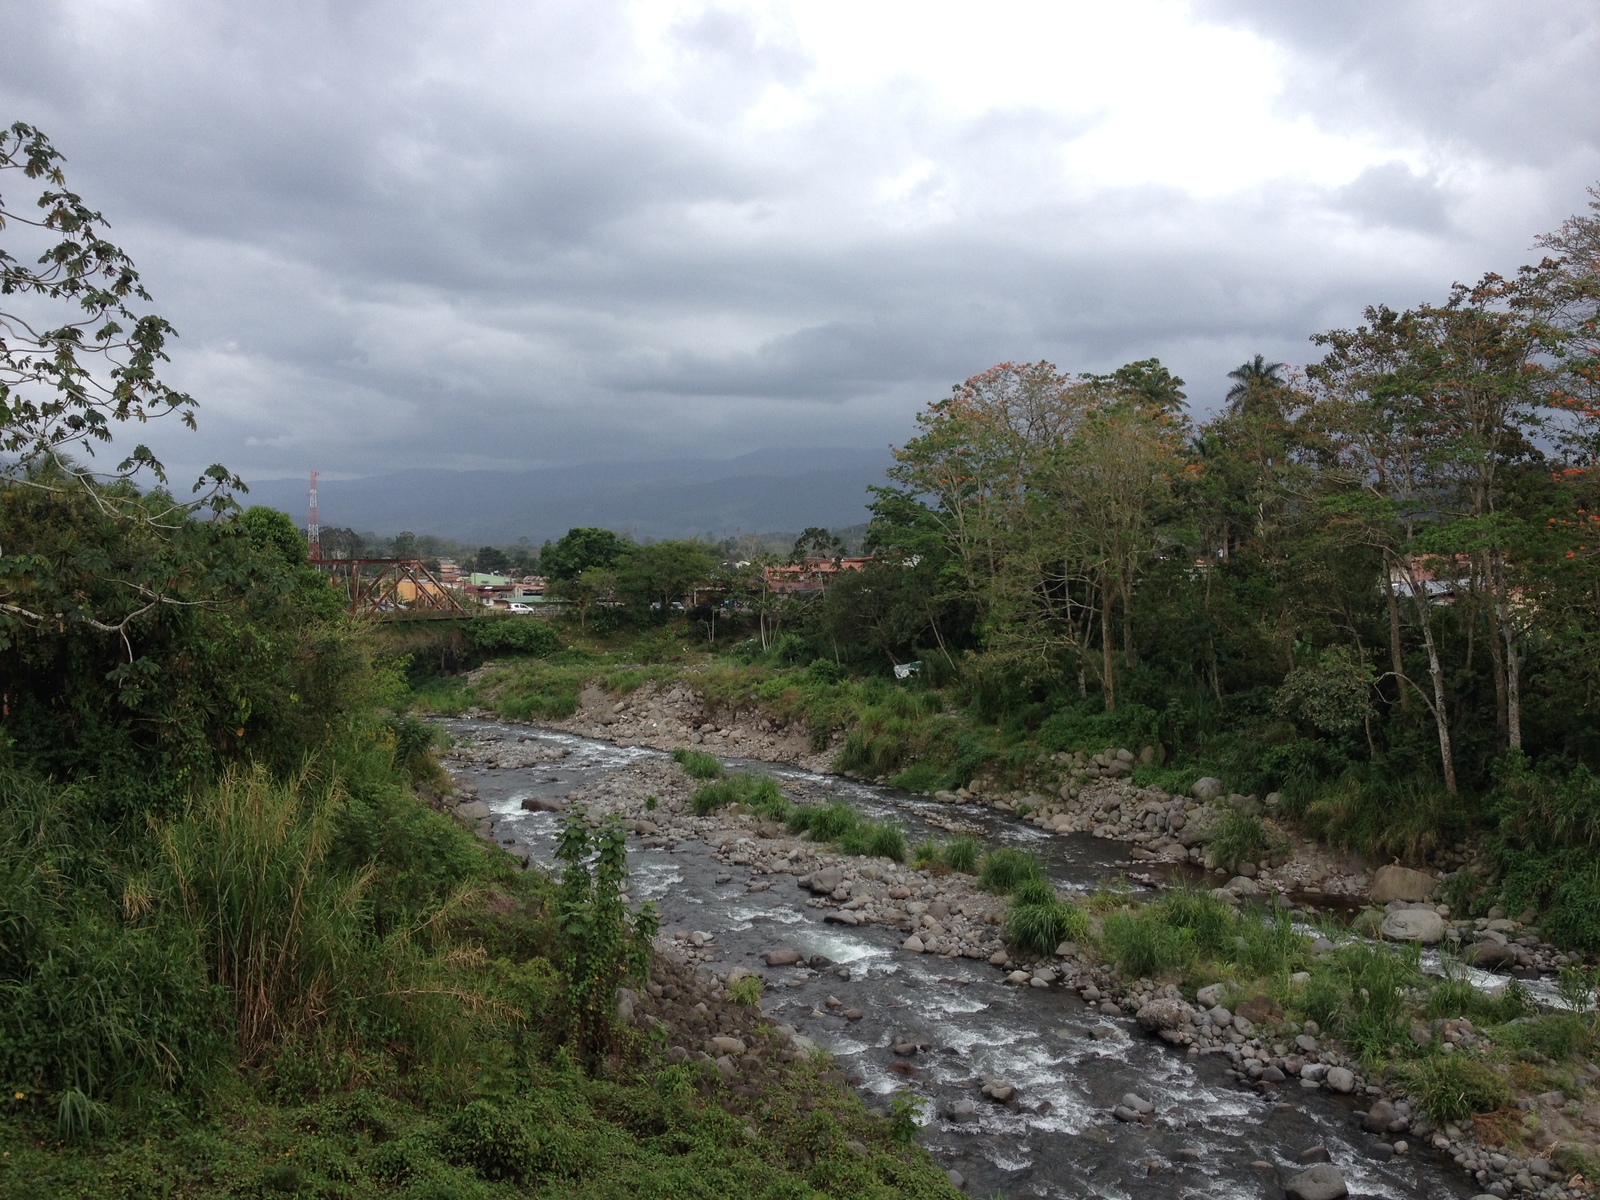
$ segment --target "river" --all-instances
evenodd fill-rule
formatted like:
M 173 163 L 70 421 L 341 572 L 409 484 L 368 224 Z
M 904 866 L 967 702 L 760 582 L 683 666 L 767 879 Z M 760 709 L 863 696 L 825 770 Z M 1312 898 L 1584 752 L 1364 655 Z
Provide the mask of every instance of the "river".
M 1065 990 L 1006 986 L 1002 973 L 980 961 L 900 952 L 903 933 L 878 925 L 826 926 L 791 875 L 763 875 L 769 889 L 750 893 L 746 872 L 716 860 L 704 844 L 688 840 L 650 849 L 629 841 L 633 897 L 657 902 L 664 931 L 697 930 L 715 935 L 719 970 L 744 965 L 770 978 L 762 1010 L 827 1048 L 870 1105 L 881 1108 L 889 1095 L 909 1086 L 927 1101 L 920 1142 L 964 1178 L 972 1196 L 1177 1200 L 1282 1199 L 1285 1180 L 1304 1169 L 1300 1154 L 1324 1146 L 1356 1196 L 1467 1198 L 1478 1192 L 1460 1169 L 1425 1146 L 1384 1162 L 1358 1121 L 1365 1102 L 1289 1085 L 1272 1097 L 1245 1090 L 1224 1074 L 1229 1062 L 1222 1055 L 1191 1057 L 1141 1033 L 1131 1019 L 1107 1020 Z M 517 839 L 540 865 L 550 863 L 561 815 L 521 809 L 526 797 L 560 798 L 638 759 L 662 754 L 522 725 L 453 718 L 440 723 L 461 741 L 536 741 L 571 752 L 563 761 L 516 769 L 465 768 L 491 812 L 497 839 Z M 874 817 L 897 820 L 913 842 L 957 814 L 986 846 L 1019 845 L 1040 854 L 1057 886 L 1082 892 L 1127 875 L 1122 845 L 1087 835 L 1051 836 L 1005 814 L 978 807 L 949 808 L 918 796 L 779 765 L 728 761 L 831 790 Z M 758 956 L 780 942 L 831 962 L 818 970 L 765 970 Z M 1116 1121 L 1109 1111 L 1129 1091 L 1155 1104 L 1155 1121 L 1148 1125 Z M 993 1076 L 1017 1086 L 1021 1108 L 1011 1112 L 978 1094 L 981 1082 Z M 888 1047 L 898 1037 L 920 1044 L 910 1075 Z M 865 1014 L 854 1024 L 829 1012 L 829 996 Z

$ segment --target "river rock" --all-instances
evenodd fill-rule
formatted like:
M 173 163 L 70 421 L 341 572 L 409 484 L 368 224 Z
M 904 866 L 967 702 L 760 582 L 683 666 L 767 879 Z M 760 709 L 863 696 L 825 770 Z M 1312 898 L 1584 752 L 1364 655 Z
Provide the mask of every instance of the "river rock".
M 1417 942 L 1428 945 L 1436 944 L 1445 938 L 1445 920 L 1437 912 L 1423 908 L 1410 909 L 1398 909 L 1385 915 L 1380 926 L 1381 935 L 1388 940 L 1406 942 Z
M 1200 988 L 1196 993 L 1196 1000 L 1200 1007 L 1207 1009 L 1219 1006 L 1226 990 L 1222 983 L 1214 983 Z
M 1490 939 L 1485 939 L 1465 948 L 1462 955 L 1462 962 L 1480 969 L 1489 971 L 1516 965 L 1516 953 L 1504 944 Z
M 1221 780 L 1214 777 L 1202 777 L 1193 784 L 1190 790 L 1195 799 L 1202 803 L 1206 803 L 1216 800 L 1223 794 L 1224 788 Z
M 1155 1112 L 1153 1103 L 1135 1093 L 1124 1094 L 1119 1102 L 1121 1106 L 1141 1115 L 1147 1115 Z
M 849 926 L 855 926 L 859 924 L 860 919 L 856 912 L 843 909 L 836 909 L 828 912 L 823 919 L 825 923 L 834 923 Z
M 1320 1163 L 1289 1180 L 1286 1186 L 1286 1193 L 1290 1200 L 1341 1200 L 1349 1195 L 1348 1188 L 1339 1170 L 1328 1163 Z
M 1379 1099 L 1369 1110 L 1362 1122 L 1363 1128 L 1369 1132 L 1381 1134 L 1388 1131 L 1397 1116 L 1397 1111 L 1391 1101 Z
M 914 953 L 922 953 L 926 947 L 919 936 L 912 935 L 906 939 L 902 945 L 902 950 Z
M 763 956 L 764 960 L 768 966 L 793 966 L 801 963 L 801 955 L 792 948 L 780 947 L 767 951 Z
M 818 895 L 829 895 L 839 888 L 844 881 L 844 873 L 842 869 L 837 867 L 830 867 L 819 871 L 810 876 L 807 883 L 809 890 Z
M 716 1054 L 737 1055 L 744 1055 L 746 1048 L 745 1042 L 740 1038 L 728 1036 L 717 1036 L 710 1039 L 710 1044 Z
M 1147 1003 L 1137 1011 L 1136 1019 L 1141 1028 L 1147 1032 L 1154 1033 L 1165 1030 L 1177 1030 L 1192 1021 L 1193 1009 L 1187 1002 L 1177 999 L 1158 998 Z
M 1379 868 L 1374 874 L 1369 896 L 1374 903 L 1385 904 L 1395 900 L 1415 902 L 1427 901 L 1437 888 L 1438 880 L 1427 873 L 1392 864 Z
M 487 818 L 490 814 L 490 810 L 484 802 L 477 800 L 472 800 L 461 804 L 454 810 L 455 814 L 460 820 L 469 822 Z
M 1330 1090 L 1343 1094 L 1348 1094 L 1354 1090 L 1355 1084 L 1355 1076 L 1349 1069 L 1342 1067 L 1329 1067 L 1325 1079 L 1326 1085 Z

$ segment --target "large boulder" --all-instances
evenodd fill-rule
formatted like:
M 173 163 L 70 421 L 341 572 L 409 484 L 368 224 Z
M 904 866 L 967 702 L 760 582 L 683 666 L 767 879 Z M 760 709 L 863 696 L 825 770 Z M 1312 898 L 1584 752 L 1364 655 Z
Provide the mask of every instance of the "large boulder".
M 1141 1028 L 1150 1033 L 1178 1030 L 1193 1020 L 1193 1009 L 1188 1003 L 1180 999 L 1160 998 L 1151 1001 L 1140 1008 L 1135 1017 Z
M 1202 777 L 1191 786 L 1191 794 L 1203 804 L 1217 799 L 1224 794 L 1224 787 L 1221 780 L 1214 777 Z
M 1320 1163 L 1287 1181 L 1286 1192 L 1290 1200 L 1341 1200 L 1349 1195 L 1348 1187 L 1338 1169 L 1328 1163 Z
M 838 867 L 831 867 L 817 871 L 809 877 L 807 885 L 814 894 L 823 895 L 830 894 L 840 887 L 844 880 L 844 871 Z
M 1391 911 L 1383 918 L 1380 928 L 1381 936 L 1388 940 L 1402 942 L 1417 942 L 1427 945 L 1436 944 L 1443 940 L 1446 930 L 1445 920 L 1436 912 L 1425 908 L 1408 908 Z
M 1392 901 L 1424 902 L 1431 898 L 1438 885 L 1437 879 L 1430 874 L 1397 865 L 1387 865 L 1378 869 L 1374 874 L 1369 896 L 1374 904 L 1386 904 Z

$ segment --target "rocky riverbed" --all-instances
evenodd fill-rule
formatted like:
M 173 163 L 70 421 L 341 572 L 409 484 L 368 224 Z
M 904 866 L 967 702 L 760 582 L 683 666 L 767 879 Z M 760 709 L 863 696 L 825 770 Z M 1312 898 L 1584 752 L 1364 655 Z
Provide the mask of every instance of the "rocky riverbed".
M 686 804 L 696 785 L 662 754 L 524 726 L 469 719 L 446 722 L 457 737 L 458 814 L 520 855 L 547 862 L 563 807 L 581 803 L 593 818 L 615 810 L 630 824 L 634 899 L 655 899 L 664 917 L 660 951 L 682 965 L 714 1001 L 743 972 L 765 977 L 763 1010 L 794 1052 L 818 1043 L 875 1103 L 906 1086 L 929 1101 L 923 1140 L 977 1193 L 1016 1196 L 1253 1196 L 1369 1194 L 1394 1196 L 1575 1195 L 1545 1158 L 1517 1158 L 1477 1144 L 1470 1129 L 1435 1129 L 1368 1080 L 1313 1028 L 1288 1029 L 1270 1007 L 1231 1013 L 1145 981 L 1121 981 L 1073 945 L 1045 961 L 1013 960 L 997 937 L 1002 904 L 959 874 L 936 875 L 881 860 L 848 858 L 745 815 L 693 816 Z M 1163 860 L 1133 858 L 1134 842 L 1084 832 L 1050 832 L 995 805 L 940 802 L 777 764 L 768 768 L 797 803 L 842 796 L 874 817 L 896 819 L 910 834 L 971 831 L 989 844 L 1025 845 L 1043 858 L 1059 887 L 1087 889 L 1120 874 L 1143 886 L 1200 874 L 1186 853 Z M 708 1037 L 679 1037 L 668 1053 L 713 1061 L 725 1075 L 740 1062 Z M 1538 1099 L 1542 1121 L 1581 1129 L 1585 1114 L 1562 1096 Z M 1468 1022 L 1427 1031 L 1456 1046 L 1477 1036 Z M 1258 874 L 1229 882 L 1235 893 L 1274 886 Z M 1423 901 L 1395 900 L 1395 912 L 1422 911 Z M 1444 922 L 1463 936 L 1494 931 Z M 659 997 L 640 996 L 639 1020 Z

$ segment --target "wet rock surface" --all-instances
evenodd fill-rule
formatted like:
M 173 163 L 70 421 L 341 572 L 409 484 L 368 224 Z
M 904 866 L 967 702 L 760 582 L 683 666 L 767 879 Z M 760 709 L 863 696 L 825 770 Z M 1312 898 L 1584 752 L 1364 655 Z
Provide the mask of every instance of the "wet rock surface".
M 1279 1197 L 1307 1170 L 1306 1147 L 1320 1148 L 1354 1195 L 1466 1197 L 1477 1191 L 1468 1176 L 1425 1142 L 1409 1154 L 1396 1154 L 1391 1132 L 1369 1132 L 1371 1098 L 1351 1071 L 1296 1048 L 1286 1058 L 1262 1047 L 1248 1016 L 1195 1009 L 1168 990 L 1112 979 L 1072 956 L 1040 963 L 1013 962 L 997 936 L 1002 903 L 961 876 L 934 877 L 884 860 L 846 858 L 745 817 L 692 817 L 684 806 L 695 785 L 658 752 L 488 721 L 446 721 L 457 737 L 485 745 L 523 738 L 553 754 L 521 768 L 491 765 L 499 756 L 457 758 L 458 796 L 489 811 L 469 818 L 485 836 L 524 847 L 534 862 L 548 863 L 562 816 L 528 799 L 619 811 L 631 826 L 632 900 L 656 900 L 663 919 L 660 953 L 701 987 L 715 989 L 742 971 L 764 977 L 762 1008 L 708 1023 L 699 1045 L 680 1035 L 667 1055 L 707 1059 L 732 1088 L 757 1088 L 762 1071 L 813 1043 L 832 1052 L 838 1068 L 875 1108 L 906 1087 L 929 1100 L 921 1141 L 978 1196 Z M 797 802 L 842 795 L 870 816 L 900 821 L 910 838 L 970 831 L 990 845 L 1019 845 L 1041 855 L 1059 887 L 1083 889 L 1128 871 L 1125 846 L 1083 834 L 1053 835 L 1001 811 L 946 803 L 779 766 L 768 768 Z M 693 1021 L 666 996 L 639 995 L 634 1019 Z M 1346 1097 L 1327 1084 L 1335 1069 L 1353 1076 Z M 848 912 L 853 926 L 828 922 Z

